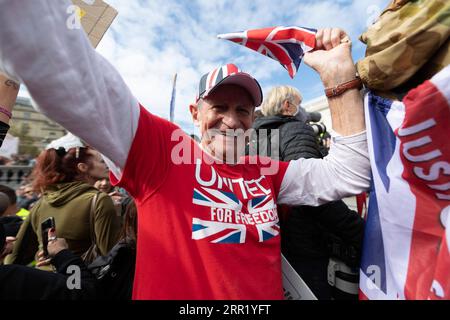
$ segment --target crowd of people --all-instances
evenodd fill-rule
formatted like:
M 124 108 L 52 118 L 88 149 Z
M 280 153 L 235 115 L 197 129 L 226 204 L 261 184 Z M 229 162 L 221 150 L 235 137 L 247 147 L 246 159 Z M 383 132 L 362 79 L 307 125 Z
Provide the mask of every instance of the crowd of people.
M 124 273 L 128 280 L 128 285 L 120 295 L 110 297 L 130 299 L 134 263 L 133 252 L 136 240 L 136 211 L 134 203 L 127 193 L 111 186 L 106 165 L 98 152 L 89 147 L 81 146 L 66 150 L 62 147 L 42 151 L 32 172 L 30 185 L 22 186 L 15 190 L 0 184 L 0 222 L 2 238 L 6 240 L 6 245 L 1 255 L 0 262 L 6 265 L 0 270 L 0 298 L 5 299 L 56 299 L 85 299 L 116 294 L 117 290 L 93 294 L 89 291 L 94 277 L 87 267 L 92 266 L 112 251 L 120 249 L 120 258 L 126 254 L 129 270 Z M 87 289 L 71 291 L 66 285 L 66 267 L 75 263 L 82 269 L 82 287 Z M 49 230 L 48 238 L 44 239 L 41 222 L 52 216 L 59 239 L 53 242 L 47 240 L 56 234 L 56 230 Z M 48 245 L 48 255 L 43 256 L 43 247 Z M 52 271 L 63 270 L 59 276 Z M 32 192 L 27 196 L 27 190 Z M 55 261 L 60 261 L 62 267 Z
M 16 190 L 0 184 L 0 225 L 6 238 L 6 244 L 0 262 L 8 265 L 0 269 L 0 282 L 4 291 L 0 290 L 0 299 L 90 299 L 102 297 L 130 299 L 134 269 L 136 234 L 136 208 L 132 199 L 124 189 L 113 187 L 108 176 L 107 167 L 97 151 L 80 143 L 79 147 L 51 149 L 41 151 L 32 172 Z M 354 268 L 358 267 L 364 221 L 357 213 L 350 210 L 341 200 L 316 207 L 305 206 L 292 208 L 285 207 L 281 219 L 283 253 L 319 299 L 343 298 L 336 294 L 327 280 L 329 259 L 333 256 L 340 259 Z M 277 128 L 275 118 L 279 118 L 281 124 L 294 123 L 286 132 L 282 131 L 283 139 L 277 146 L 281 149 L 281 160 L 288 161 L 300 158 L 323 158 L 319 148 L 318 137 L 308 124 L 306 119 L 295 117 L 300 108 L 301 97 L 296 89 L 283 87 L 273 89 L 269 97 L 278 89 L 285 93 L 278 98 L 288 104 L 295 100 L 296 110 L 291 113 L 278 110 L 273 117 L 261 115 L 254 123 L 254 127 Z M 111 291 L 97 285 L 93 272 L 108 254 L 121 249 L 129 260 L 121 263 L 120 274 L 125 276 L 125 280 L 110 282 L 121 287 Z M 44 241 L 40 223 L 50 217 L 54 217 L 58 236 L 57 241 L 48 243 L 48 256 L 43 256 Z M 82 290 L 73 292 L 67 288 L 67 266 L 76 264 L 82 269 Z M 332 250 L 338 238 L 340 244 L 345 243 L 345 255 Z M 254 137 L 248 148 L 254 147 L 253 143 L 262 144 L 267 148 L 267 142 Z M 357 294 L 347 292 L 346 299 L 357 299 Z M 268 106 L 266 101 L 261 110 L 266 115 Z M 54 229 L 48 233 L 49 239 L 56 234 Z M 85 253 L 92 251 L 94 246 L 96 253 L 89 256 Z
M 0 156 L 0 165 L 5 166 L 32 166 L 35 164 L 35 160 L 31 155 L 25 154 L 13 154 L 9 157 L 4 156 Z
M 346 33 L 338 28 L 319 29 L 316 35 L 316 51 L 305 54 L 304 61 L 319 74 L 325 88 L 334 88 L 327 93 L 335 137 L 313 127 L 310 116 L 302 107 L 302 95 L 295 87 L 275 86 L 264 97 L 258 81 L 231 63 L 208 72 L 199 81 L 197 97 L 189 107 L 192 118 L 202 134 L 197 138 L 184 133 L 174 124 L 151 113 L 138 102 L 113 66 L 93 49 L 83 31 L 66 29 L 64 17 L 66 1 L 54 2 L 40 0 L 38 6 L 35 1 L 0 2 L 0 69 L 3 73 L 0 94 L 0 133 L 7 132 L 19 82 L 25 84 L 42 111 L 81 139 L 79 145 L 53 147 L 41 152 L 27 181 L 16 190 L 0 185 L 0 265 L 0 299 L 227 299 L 283 299 L 281 256 L 282 253 L 318 299 L 358 299 L 358 276 L 365 223 L 363 218 L 344 203 L 343 198 L 368 192 L 371 177 L 360 79 L 351 54 L 351 43 Z M 345 265 L 349 271 L 345 287 L 335 288 L 329 282 L 329 266 L 332 260 Z M 11 28 L 15 20 L 26 15 L 21 24 Z M 78 270 L 79 278 L 73 278 L 74 270 Z M 252 131 L 250 138 L 241 133 Z M 53 63 L 45 63 L 50 56 Z

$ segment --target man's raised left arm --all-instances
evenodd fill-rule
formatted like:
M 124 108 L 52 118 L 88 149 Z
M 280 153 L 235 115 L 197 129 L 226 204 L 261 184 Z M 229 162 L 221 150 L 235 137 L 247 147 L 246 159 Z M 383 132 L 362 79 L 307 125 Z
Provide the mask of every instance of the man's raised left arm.
M 277 202 L 292 205 L 319 205 L 331 201 L 358 194 L 368 189 L 370 184 L 370 166 L 365 129 L 363 99 L 359 91 L 360 87 L 356 86 L 328 99 L 328 103 L 331 113 L 333 130 L 338 136 L 333 137 L 333 142 L 328 156 L 323 159 L 301 159 L 291 162 L 284 176 Z M 325 88 L 331 88 L 350 81 L 356 78 L 356 71 L 351 54 L 351 43 L 347 35 L 341 29 L 320 29 L 316 36 L 316 50 L 304 56 L 305 63 L 317 71 L 320 76 Z

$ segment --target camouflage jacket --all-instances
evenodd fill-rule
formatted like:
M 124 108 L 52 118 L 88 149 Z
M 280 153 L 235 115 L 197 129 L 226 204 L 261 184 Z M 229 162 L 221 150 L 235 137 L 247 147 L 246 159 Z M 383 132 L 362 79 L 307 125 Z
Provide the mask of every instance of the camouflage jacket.
M 357 69 L 365 85 L 380 95 L 401 98 L 403 94 L 432 76 L 450 63 L 449 39 L 450 29 L 450 0 L 394 0 L 382 13 L 377 21 L 364 33 L 360 36 L 360 40 L 367 45 L 366 57 L 357 62 Z

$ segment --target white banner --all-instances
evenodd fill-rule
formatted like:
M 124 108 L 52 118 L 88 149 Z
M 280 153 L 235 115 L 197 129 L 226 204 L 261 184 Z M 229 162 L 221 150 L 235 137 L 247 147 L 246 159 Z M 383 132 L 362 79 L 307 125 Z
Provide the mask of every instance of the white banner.
M 318 300 L 303 280 L 289 263 L 286 258 L 282 254 L 282 274 L 283 280 L 284 296 L 285 300 Z
M 9 134 L 7 134 L 0 149 L 0 156 L 11 158 L 11 155 L 16 154 L 18 154 L 19 142 L 19 138 L 13 136 Z

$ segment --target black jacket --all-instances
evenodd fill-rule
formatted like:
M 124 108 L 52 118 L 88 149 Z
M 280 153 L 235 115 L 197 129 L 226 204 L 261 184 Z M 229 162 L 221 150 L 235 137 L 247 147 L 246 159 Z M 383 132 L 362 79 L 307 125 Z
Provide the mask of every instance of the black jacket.
M 88 266 L 88 270 L 97 278 L 97 288 L 101 293 L 102 291 L 103 299 L 112 300 L 131 300 L 134 277 L 136 254 L 135 243 L 131 240 L 121 239 L 111 250 L 107 255 L 98 257 Z
M 267 134 L 268 139 L 267 140 L 261 135 L 259 135 L 260 141 L 252 140 L 254 147 L 259 146 L 257 154 L 263 155 L 264 150 L 270 150 L 269 143 L 276 143 L 270 138 L 274 136 L 273 129 L 279 129 L 279 135 L 280 141 L 278 151 L 279 149 L 279 159 L 285 161 L 289 161 L 301 158 L 321 158 L 322 156 L 317 142 L 317 138 L 311 126 L 299 120 L 295 117 L 289 116 L 271 116 L 267 117 L 262 117 L 255 120 L 253 127 L 256 130 L 265 129 L 271 132 Z M 270 151 L 266 155 L 271 156 Z
M 5 217 L 0 217 L 0 223 L 2 223 L 4 227 L 6 236 L 9 237 L 16 237 L 21 225 L 23 222 L 22 218 L 21 218 L 17 216 L 3 216 Z
M 289 258 L 299 261 L 305 261 L 309 259 L 327 259 L 330 255 L 332 242 L 338 239 L 341 244 L 352 247 L 354 258 L 347 262 L 353 265 L 358 263 L 363 235 L 364 221 L 357 213 L 351 210 L 341 201 L 336 201 L 317 207 L 301 206 L 290 209 L 286 219 L 281 221 L 282 231 L 282 245 L 283 253 Z M 289 161 L 301 158 L 322 158 L 315 133 L 309 125 L 291 116 L 272 116 L 257 118 L 253 126 L 254 130 L 265 129 L 279 129 L 280 142 L 279 146 L 280 160 Z M 259 153 L 274 141 L 265 141 L 264 137 L 259 135 L 260 140 L 252 139 L 252 143 L 257 145 Z M 269 134 L 267 140 L 271 139 Z
M 54 257 L 53 262 L 58 272 L 56 273 L 41 270 L 21 265 L 10 265 L 0 266 L 0 300 L 92 300 L 97 299 L 102 296 L 97 287 L 97 283 L 95 278 L 88 270 L 81 259 L 68 250 L 63 250 Z M 69 276 L 76 276 L 76 271 L 72 270 L 73 266 L 78 266 L 80 271 L 80 287 L 70 288 L 68 286 Z M 76 282 L 69 281 L 75 285 Z M 67 269 L 70 265 L 72 269 Z
M 104 257 L 98 257 L 91 265 L 86 266 L 79 256 L 68 250 L 62 250 L 53 258 L 52 263 L 56 269 L 56 273 L 41 270 L 19 265 L 12 265 L 0 266 L 0 300 L 92 300 L 96 299 L 109 300 L 131 300 L 135 260 L 135 252 L 134 245 L 130 245 L 128 241 L 122 240 Z M 80 288 L 68 288 L 68 283 L 77 284 L 68 277 L 75 275 L 73 266 L 78 266 L 80 271 Z M 104 277 L 99 277 L 101 272 Z

